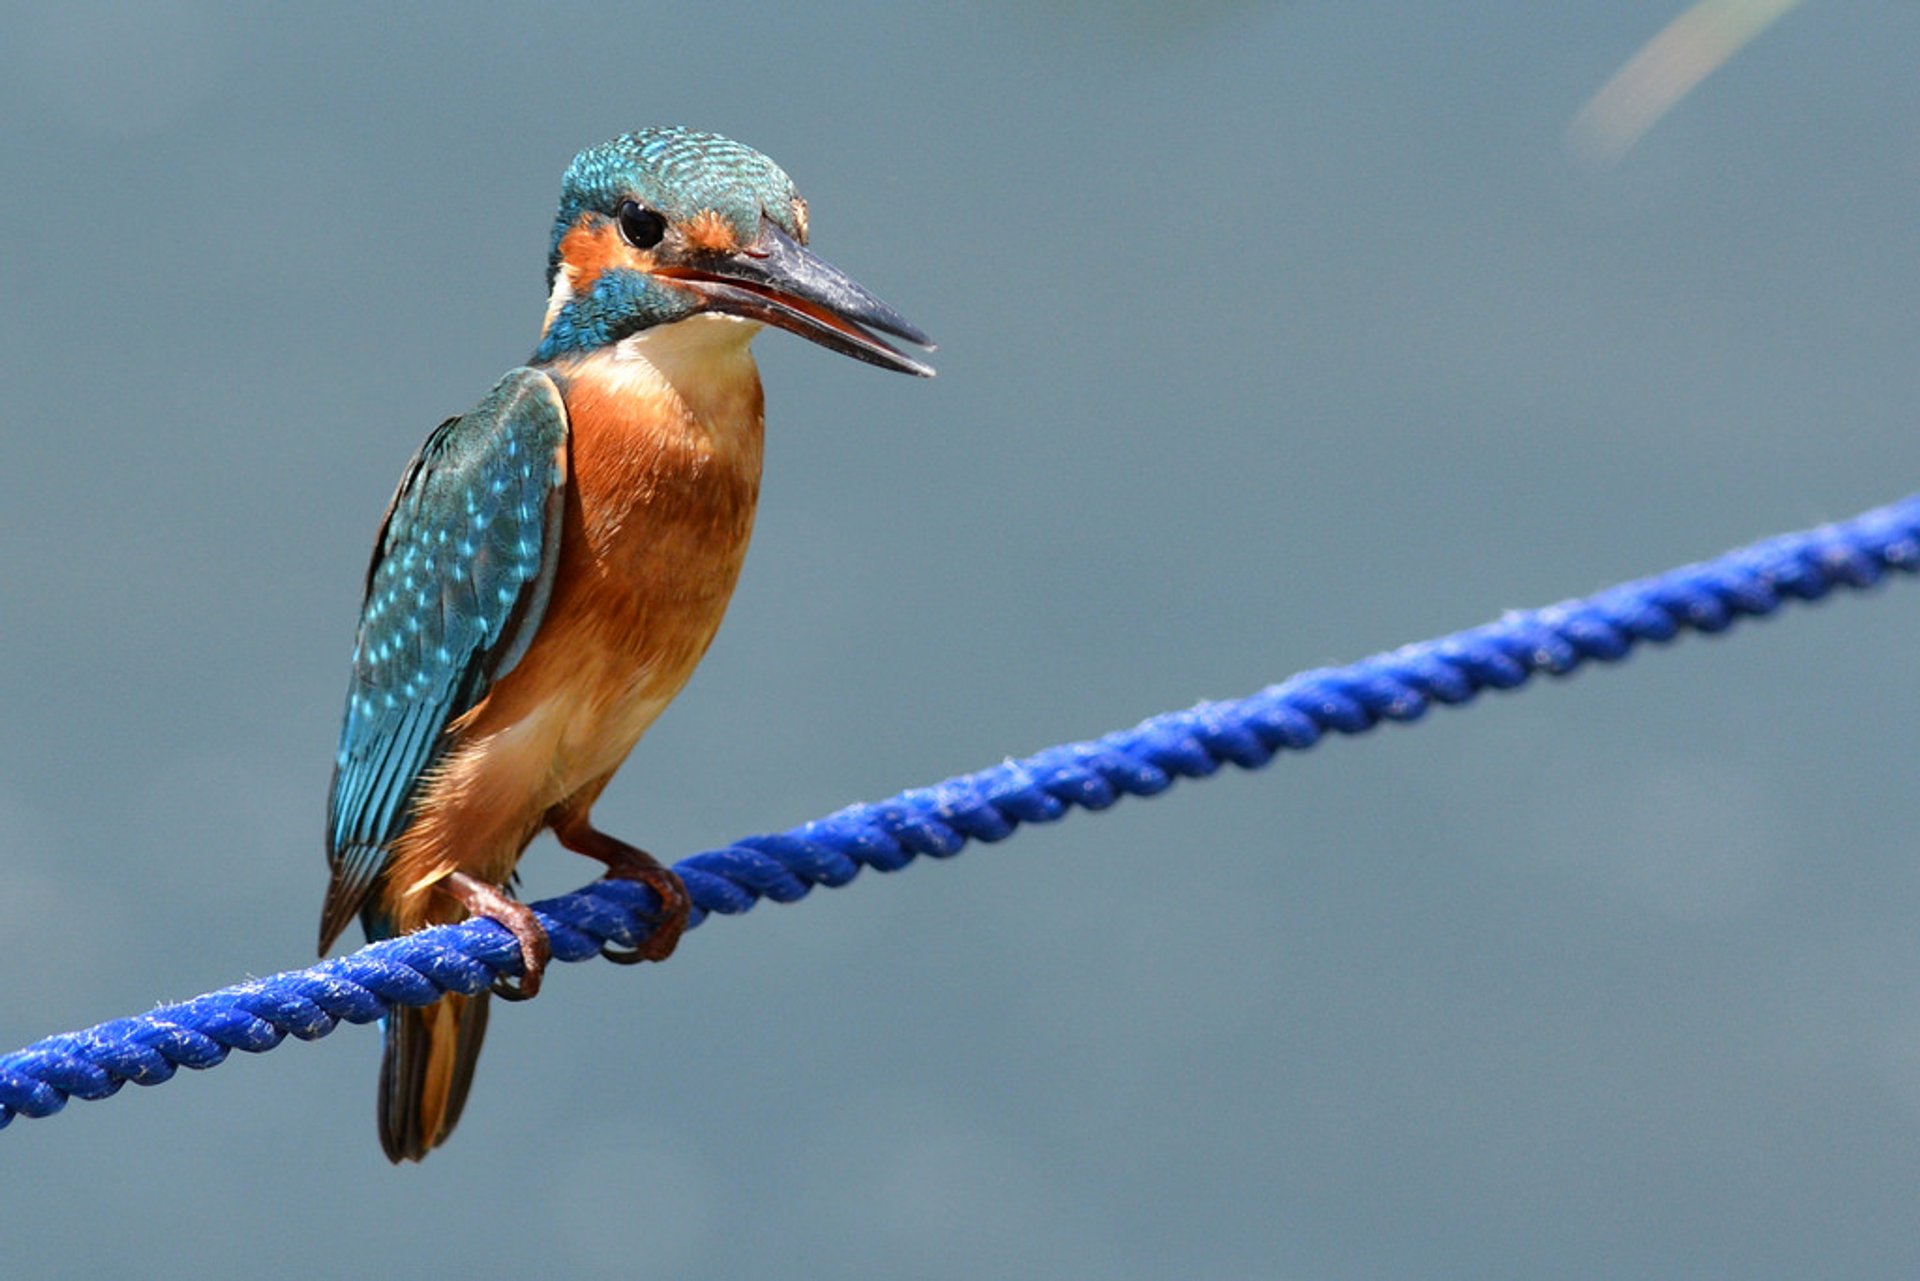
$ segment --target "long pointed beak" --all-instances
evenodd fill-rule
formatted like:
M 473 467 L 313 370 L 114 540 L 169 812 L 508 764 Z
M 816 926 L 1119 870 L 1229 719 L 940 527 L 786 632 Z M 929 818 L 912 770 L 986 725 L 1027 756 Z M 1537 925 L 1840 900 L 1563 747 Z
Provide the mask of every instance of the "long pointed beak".
M 837 352 L 880 367 L 923 377 L 934 376 L 933 368 L 901 352 L 870 330 L 876 330 L 932 351 L 934 345 L 925 334 L 842 271 L 807 251 L 770 220 L 763 219 L 759 238 L 744 250 L 726 254 L 707 254 L 683 263 L 658 265 L 653 271 L 705 297 L 709 309 L 741 316 L 783 328 Z

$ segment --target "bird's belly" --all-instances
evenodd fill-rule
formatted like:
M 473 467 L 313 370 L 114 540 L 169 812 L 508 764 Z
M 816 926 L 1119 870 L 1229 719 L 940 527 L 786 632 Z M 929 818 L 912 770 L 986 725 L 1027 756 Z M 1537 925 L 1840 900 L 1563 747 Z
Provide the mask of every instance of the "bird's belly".
M 536 733 L 550 740 L 547 807 L 558 804 L 611 775 L 691 676 L 691 663 L 681 672 L 664 671 L 656 664 L 626 664 L 617 655 L 602 663 L 582 665 L 575 676 L 554 692 L 535 714 Z
M 744 554 L 744 543 L 736 548 L 710 548 L 705 556 L 681 555 L 621 573 L 603 563 L 590 585 L 564 581 L 557 585 L 552 608 L 524 661 L 500 682 L 478 710 L 474 738 L 489 740 L 503 767 L 531 785 L 535 765 L 539 771 L 539 806 L 543 812 L 603 782 L 622 762 L 648 728 L 686 684 L 717 632 Z

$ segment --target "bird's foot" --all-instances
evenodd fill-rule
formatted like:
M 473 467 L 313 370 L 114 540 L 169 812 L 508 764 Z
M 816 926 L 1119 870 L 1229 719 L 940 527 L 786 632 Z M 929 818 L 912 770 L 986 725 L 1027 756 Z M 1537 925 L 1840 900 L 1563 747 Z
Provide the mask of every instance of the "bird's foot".
M 507 1001 L 523 1001 L 538 995 L 551 953 L 550 939 L 531 908 L 510 896 L 503 889 L 456 870 L 449 874 L 441 884 L 473 916 L 490 918 L 511 933 L 519 945 L 523 967 L 522 977 L 516 984 L 505 978 L 495 978 L 491 988 L 492 993 Z
M 604 945 L 600 955 L 617 964 L 634 964 L 645 961 L 663 961 L 673 953 L 686 926 L 691 903 L 680 876 L 645 851 L 587 827 L 560 836 L 565 846 L 607 864 L 606 878 L 638 881 L 653 890 L 661 900 L 661 910 L 653 918 L 653 932 L 638 946 L 627 949 Z

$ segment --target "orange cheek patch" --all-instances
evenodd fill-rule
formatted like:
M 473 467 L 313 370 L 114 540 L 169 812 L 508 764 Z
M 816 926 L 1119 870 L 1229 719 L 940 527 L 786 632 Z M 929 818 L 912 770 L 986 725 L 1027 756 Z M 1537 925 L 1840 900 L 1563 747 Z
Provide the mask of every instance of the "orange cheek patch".
M 603 272 L 616 268 L 649 269 L 653 257 L 634 249 L 621 238 L 612 221 L 583 219 L 562 237 L 560 248 L 561 259 L 570 270 L 570 282 L 573 292 L 578 295 L 589 293 Z
M 712 210 L 704 210 L 683 226 L 684 241 L 691 250 L 721 253 L 734 252 L 740 247 L 732 226 L 718 213 Z

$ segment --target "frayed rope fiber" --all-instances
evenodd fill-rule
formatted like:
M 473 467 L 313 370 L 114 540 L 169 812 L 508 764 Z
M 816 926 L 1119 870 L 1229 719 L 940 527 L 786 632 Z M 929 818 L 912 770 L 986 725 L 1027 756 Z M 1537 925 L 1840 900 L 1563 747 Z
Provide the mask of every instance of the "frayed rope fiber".
M 1074 807 L 1103 810 L 1124 795 L 1153 796 L 1181 777 L 1207 777 L 1226 763 L 1256 769 L 1281 751 L 1309 749 L 1326 733 L 1358 734 L 1385 720 L 1412 721 L 1434 704 L 1464 704 L 1486 689 L 1515 689 L 1535 674 L 1566 675 L 1589 661 L 1616 662 L 1642 642 L 1667 642 L 1686 632 L 1719 633 L 1743 617 L 1767 616 L 1785 602 L 1819 600 L 1837 587 L 1869 588 L 1889 572 L 1920 569 L 1920 494 L 1840 523 L 1769 539 L 1705 562 L 1371 657 L 1345 667 L 1309 671 L 1245 698 L 1168 713 L 1096 740 L 1067 744 L 873 804 L 859 804 L 796 828 L 693 855 L 676 864 L 693 902 L 690 928 L 712 914 L 742 914 L 763 898 L 795 902 L 817 885 L 846 885 L 864 866 L 891 872 L 921 856 L 950 857 L 972 840 L 998 842 L 1024 823 L 1054 821 Z M 372 944 L 348 956 L 255 980 L 132 1017 L 48 1038 L 0 1058 L 0 1127 L 17 1116 L 48 1117 L 72 1098 L 105 1099 L 129 1081 L 148 1086 L 167 1081 L 179 1067 L 215 1067 L 234 1049 L 264 1052 L 291 1036 L 316 1040 L 343 1022 L 371 1023 L 395 1005 L 427 1005 L 447 992 L 474 993 L 520 971 L 517 944 L 492 921 L 474 920 Z M 589 960 L 608 944 L 628 949 L 643 940 L 658 899 L 636 882 L 599 881 L 578 892 L 534 904 L 559 961 Z

